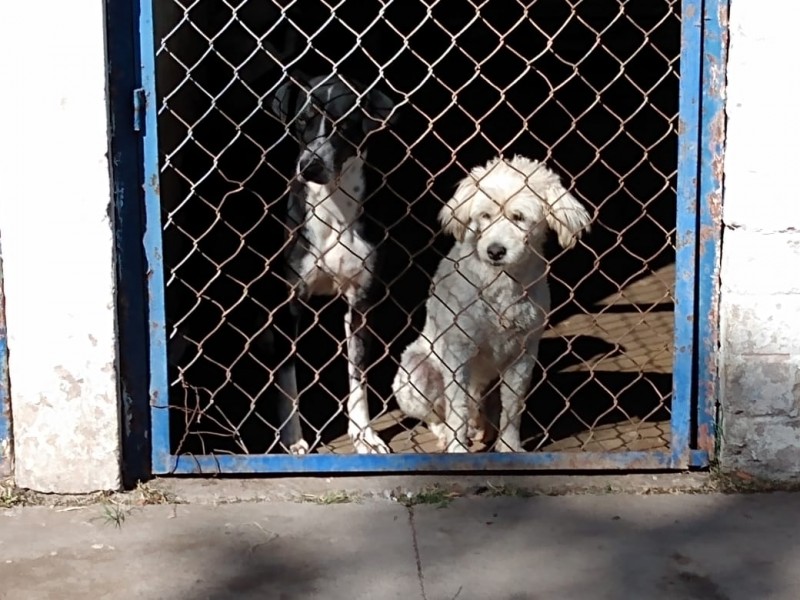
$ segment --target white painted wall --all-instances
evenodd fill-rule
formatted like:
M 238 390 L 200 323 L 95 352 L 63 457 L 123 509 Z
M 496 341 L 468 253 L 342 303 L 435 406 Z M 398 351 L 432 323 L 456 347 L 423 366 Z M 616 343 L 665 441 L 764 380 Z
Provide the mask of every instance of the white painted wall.
M 0 102 L 3 125 L 0 139 L 0 215 L 8 328 L 16 484 L 42 491 L 75 492 L 118 488 L 120 481 L 120 434 L 116 379 L 113 241 L 109 210 L 111 198 L 109 173 L 105 84 L 103 2 L 64 2 L 60 0 L 7 3 L 0 24 L 0 58 L 4 82 Z
M 792 2 L 731 0 L 727 103 L 728 118 L 723 219 L 725 224 L 721 276 L 721 396 L 723 415 L 722 463 L 725 468 L 772 477 L 800 475 L 800 194 L 796 180 L 799 169 L 797 146 L 800 139 L 800 71 L 793 63 L 797 45 L 795 7 Z

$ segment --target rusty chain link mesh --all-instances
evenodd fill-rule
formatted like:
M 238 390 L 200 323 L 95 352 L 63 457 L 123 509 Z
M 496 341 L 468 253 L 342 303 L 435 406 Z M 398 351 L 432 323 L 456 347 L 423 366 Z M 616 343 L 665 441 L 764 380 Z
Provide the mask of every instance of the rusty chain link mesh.
M 442 235 L 435 216 L 466 172 L 496 155 L 517 153 L 545 161 L 593 214 L 592 233 L 569 252 L 547 245 L 553 303 L 522 425 L 526 450 L 642 450 L 667 446 L 671 384 L 680 3 L 674 0 L 633 3 L 605 0 L 542 0 L 535 2 L 401 1 L 282 2 L 172 0 L 156 4 L 158 103 L 170 374 L 171 437 L 174 453 L 284 453 L 277 435 L 275 369 L 284 358 L 270 353 L 277 332 L 270 316 L 288 297 L 275 268 L 286 237 L 279 220 L 298 145 L 265 107 L 277 86 L 295 71 L 314 76 L 336 72 L 382 90 L 398 104 L 398 122 L 372 141 L 368 162 L 379 187 L 367 210 L 386 229 L 383 295 L 367 317 L 374 339 L 369 370 L 370 412 L 375 427 L 396 452 L 431 452 L 434 438 L 423 426 L 400 415 L 389 391 L 400 354 L 421 329 L 431 275 L 453 241 Z M 347 392 L 342 300 L 313 297 L 296 343 L 303 432 L 315 452 L 351 452 L 344 402 Z

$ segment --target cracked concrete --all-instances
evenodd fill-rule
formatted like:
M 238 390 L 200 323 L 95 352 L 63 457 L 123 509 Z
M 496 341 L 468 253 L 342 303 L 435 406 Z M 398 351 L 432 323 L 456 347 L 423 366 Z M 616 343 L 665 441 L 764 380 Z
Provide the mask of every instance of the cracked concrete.
M 800 516 L 799 496 L 789 493 L 734 495 L 602 495 L 477 498 L 459 498 L 447 503 L 407 507 L 386 500 L 334 505 L 284 502 L 159 505 L 124 510 L 125 519 L 116 528 L 112 510 L 102 505 L 63 508 L 23 507 L 0 511 L 0 597 L 4 600 L 142 599 L 187 600 L 210 599 L 341 600 L 365 599 L 482 600 L 621 598 L 732 600 L 756 598 L 793 599 L 800 597 L 800 535 L 794 526 Z

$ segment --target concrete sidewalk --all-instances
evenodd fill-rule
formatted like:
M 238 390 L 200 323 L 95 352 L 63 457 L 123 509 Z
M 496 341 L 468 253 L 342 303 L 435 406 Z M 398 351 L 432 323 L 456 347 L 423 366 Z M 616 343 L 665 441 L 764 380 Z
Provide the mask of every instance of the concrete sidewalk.
M 609 495 L 544 497 L 458 498 L 446 505 L 419 505 L 409 508 L 389 500 L 333 505 L 274 502 L 209 505 L 157 505 L 133 509 L 117 529 L 102 506 L 63 508 L 24 507 L 0 510 L 0 596 L 3 600 L 142 599 L 377 600 L 670 599 L 800 599 L 800 494 L 775 493 L 742 495 Z

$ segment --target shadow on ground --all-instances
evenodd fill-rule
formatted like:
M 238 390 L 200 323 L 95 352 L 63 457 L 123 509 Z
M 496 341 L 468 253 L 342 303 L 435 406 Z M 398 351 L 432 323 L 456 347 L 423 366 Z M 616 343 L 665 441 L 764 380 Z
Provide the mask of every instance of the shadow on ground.
M 796 521 L 800 508 L 795 497 L 787 494 L 731 496 L 592 496 L 473 499 L 459 499 L 444 507 L 418 506 L 411 509 L 414 536 L 409 532 L 405 549 L 399 546 L 395 535 L 368 537 L 375 534 L 374 511 L 347 510 L 347 533 L 328 540 L 326 524 L 307 539 L 278 537 L 254 548 L 233 536 L 214 538 L 213 558 L 203 566 L 204 590 L 191 589 L 173 600 L 194 600 L 198 598 L 270 598 L 289 600 L 304 598 L 422 598 L 427 600 L 480 599 L 512 600 L 591 598 L 619 599 L 640 597 L 721 600 L 744 598 L 797 598 L 800 591 Z M 336 521 L 342 517 L 341 507 L 309 507 Z M 348 591 L 342 591 L 342 580 L 354 583 Z M 316 544 L 321 539 L 328 549 L 323 553 Z M 408 527 L 408 523 L 390 523 L 392 528 Z

